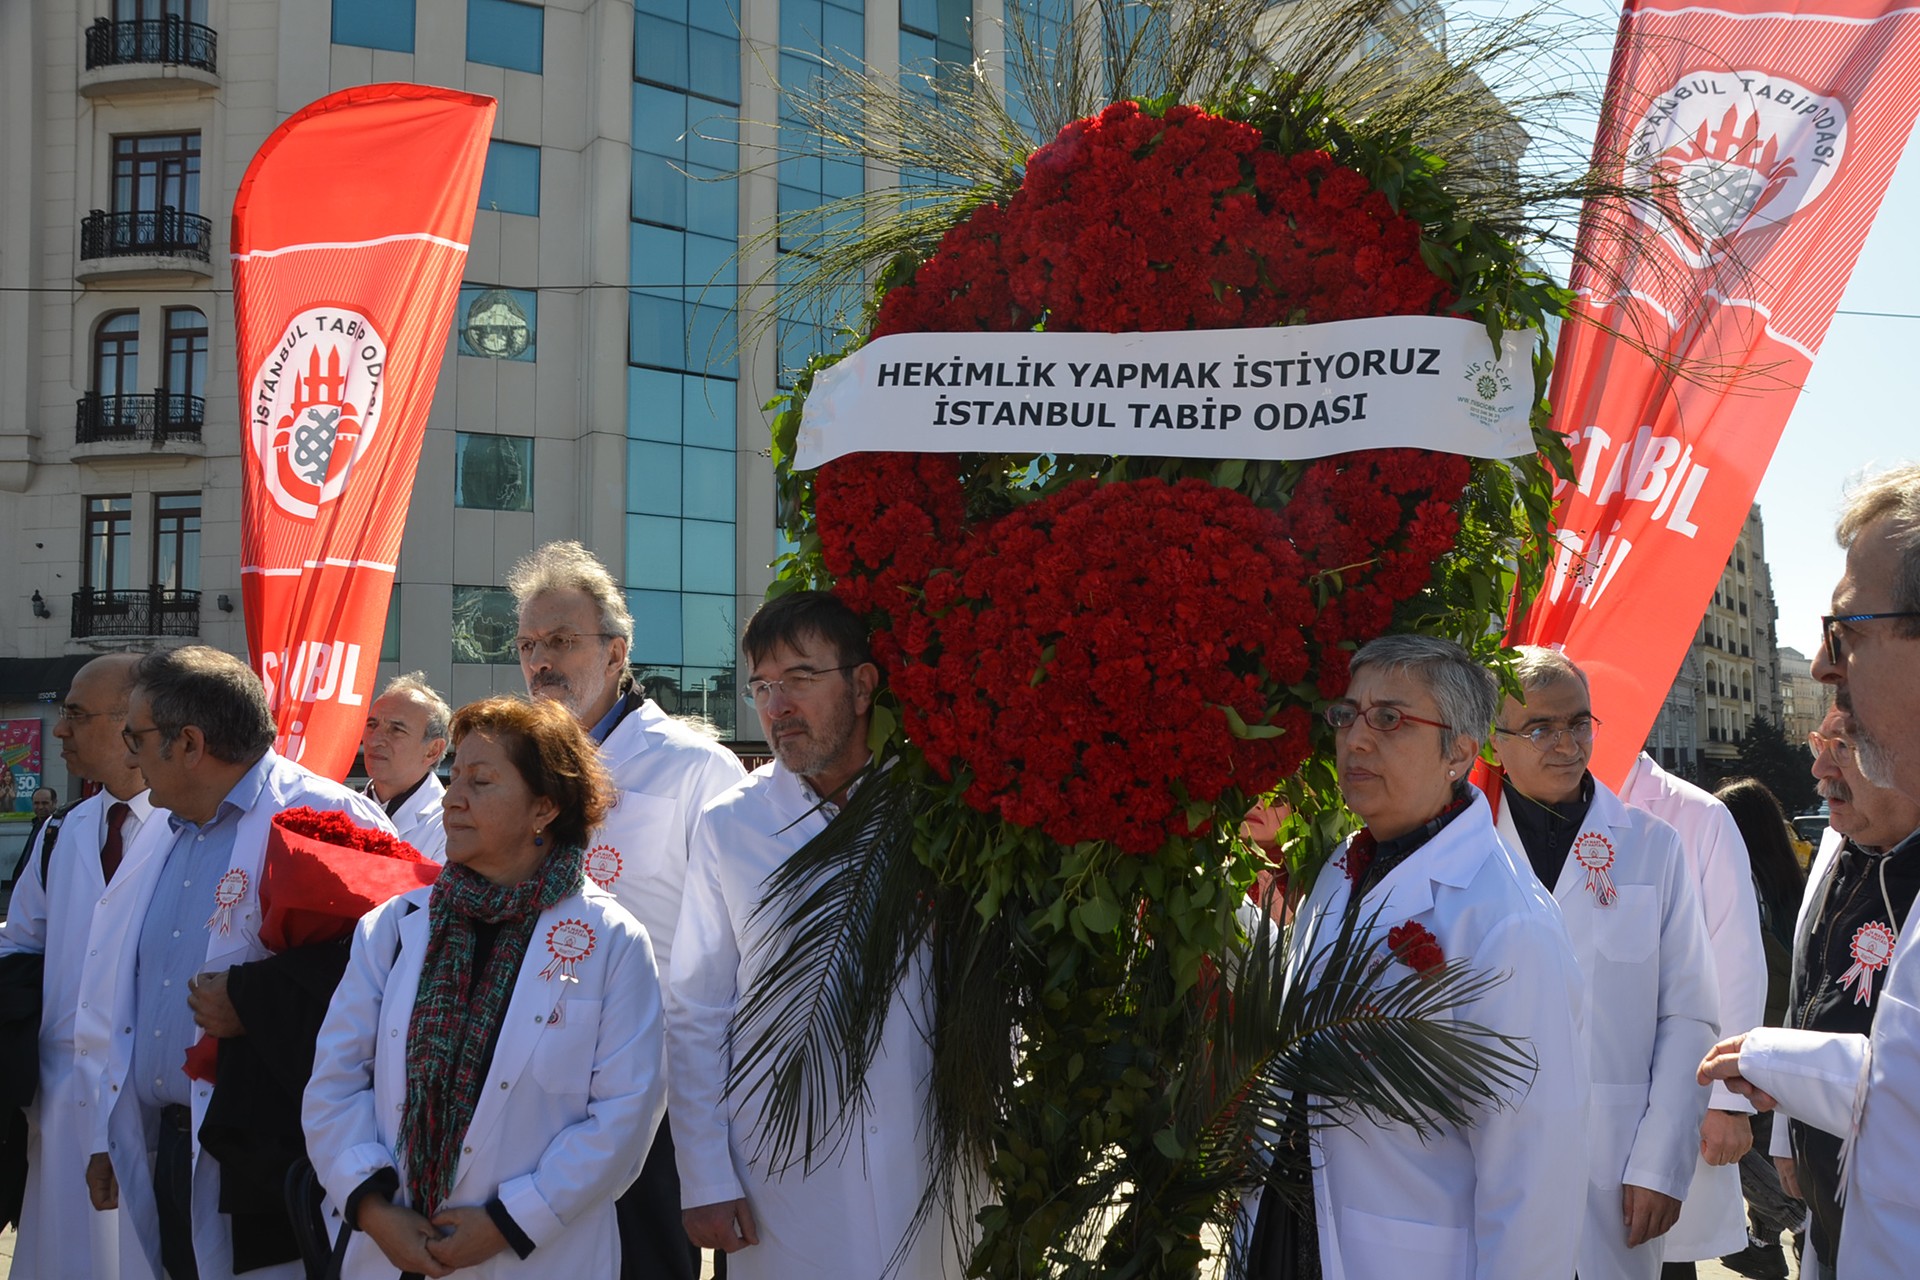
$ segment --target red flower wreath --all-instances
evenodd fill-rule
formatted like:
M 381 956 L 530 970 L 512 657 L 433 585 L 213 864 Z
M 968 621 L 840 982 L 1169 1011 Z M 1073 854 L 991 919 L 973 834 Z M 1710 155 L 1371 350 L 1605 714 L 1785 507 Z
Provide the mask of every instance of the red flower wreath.
M 1405 450 L 1339 455 L 1304 465 L 1284 510 L 1266 511 L 1238 493 L 1196 481 L 1075 484 L 984 527 L 969 526 L 959 460 L 947 455 L 864 454 L 828 464 L 814 478 L 814 516 L 835 590 L 873 625 L 875 657 L 888 671 L 908 735 L 944 779 L 968 775 L 967 802 L 1063 844 L 1102 839 L 1142 855 L 1207 826 L 1189 826 L 1188 807 L 1267 791 L 1309 752 L 1307 701 L 1294 690 L 1310 677 L 1322 698 L 1345 691 L 1350 647 L 1386 630 L 1396 604 L 1421 590 L 1459 527 L 1454 505 L 1471 474 L 1468 459 Z M 873 332 L 1048 329 L 1117 332 L 1256 326 L 1445 311 L 1454 295 L 1422 262 L 1419 230 L 1359 174 L 1314 151 L 1283 157 L 1253 127 L 1180 105 L 1159 118 L 1124 102 L 1069 127 L 1031 157 L 1023 186 L 1004 208 L 987 203 L 950 231 L 911 281 L 886 294 Z

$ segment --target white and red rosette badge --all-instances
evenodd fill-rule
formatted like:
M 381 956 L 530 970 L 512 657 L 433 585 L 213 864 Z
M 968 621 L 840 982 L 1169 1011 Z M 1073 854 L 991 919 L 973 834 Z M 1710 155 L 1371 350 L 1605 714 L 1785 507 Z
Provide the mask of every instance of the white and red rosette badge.
M 1849 947 L 1854 963 L 1842 976 L 1840 986 L 1842 990 L 1853 988 L 1855 1004 L 1870 1004 L 1872 999 L 1872 977 L 1889 964 L 1898 937 L 1887 923 L 1875 921 L 1863 925 L 1857 930 Z
M 590 849 L 583 860 L 583 865 L 586 875 L 603 889 L 611 890 L 622 874 L 623 866 L 623 856 L 617 847 L 607 844 L 599 844 Z
M 1614 847 L 1604 835 L 1591 831 L 1581 833 L 1574 841 L 1572 853 L 1577 862 L 1587 870 L 1585 889 L 1593 894 L 1599 906 L 1611 907 L 1619 895 L 1609 872 L 1616 858 Z
M 592 927 L 581 919 L 567 919 L 556 923 L 547 931 L 546 944 L 551 958 L 539 976 L 549 980 L 557 976 L 564 981 L 579 981 L 575 969 L 578 963 L 592 954 L 596 943 L 596 936 Z
M 216 883 L 214 889 L 215 910 L 208 920 L 206 927 L 223 935 L 231 934 L 233 910 L 245 897 L 249 882 L 244 870 L 234 868 L 226 872 Z

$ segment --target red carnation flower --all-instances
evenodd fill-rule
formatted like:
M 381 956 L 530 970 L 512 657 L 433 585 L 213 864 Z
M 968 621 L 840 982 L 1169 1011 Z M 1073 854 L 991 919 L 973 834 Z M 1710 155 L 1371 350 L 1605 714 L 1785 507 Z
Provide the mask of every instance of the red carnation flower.
M 1446 961 L 1436 937 L 1423 925 L 1412 920 L 1404 924 L 1390 928 L 1388 935 L 1388 947 L 1397 960 L 1419 973 L 1427 973 L 1441 967 Z

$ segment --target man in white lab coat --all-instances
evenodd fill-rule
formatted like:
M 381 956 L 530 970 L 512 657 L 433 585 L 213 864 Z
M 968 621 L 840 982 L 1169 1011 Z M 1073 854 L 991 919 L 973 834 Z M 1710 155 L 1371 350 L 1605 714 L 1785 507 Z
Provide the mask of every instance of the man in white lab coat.
M 585 873 L 637 917 L 649 936 L 663 989 L 667 988 L 688 862 L 689 839 L 702 806 L 738 782 L 746 773 L 732 751 L 666 713 L 636 686 L 628 662 L 634 623 L 618 583 L 596 557 L 577 541 L 546 543 L 515 564 L 506 580 L 518 608 L 517 652 L 530 696 L 563 703 L 596 742 L 618 793 L 614 808 L 589 840 Z M 692 1280 L 700 1273 L 697 1251 L 686 1238 L 671 1127 L 662 1123 L 637 1181 L 617 1202 L 625 1280 Z
M 1841 1138 L 1846 1214 L 1836 1261 L 1842 1279 L 1909 1275 L 1920 1252 L 1920 1023 L 1920 958 L 1913 954 L 1920 929 L 1902 927 L 1868 1036 L 1762 1027 L 1721 1041 L 1701 1064 L 1701 1078 L 1725 1082 L 1766 1106 Z M 1834 687 L 1840 728 L 1866 779 L 1920 802 L 1920 567 L 1920 465 L 1908 464 L 1876 476 L 1848 495 L 1836 533 L 1848 555 L 1812 674 Z
M 39 1091 L 29 1112 L 28 1178 L 12 1264 L 19 1275 L 52 1280 L 90 1280 L 117 1275 L 119 1211 L 94 1212 L 80 1194 L 91 1150 L 84 1122 L 88 1113 L 77 1083 L 73 1031 L 87 957 L 100 949 L 98 901 L 116 874 L 132 874 L 165 843 L 167 813 L 155 810 L 140 771 L 129 766 L 121 737 L 138 654 L 115 654 L 93 659 L 74 676 L 54 731 L 69 773 L 104 788 L 44 827 L 23 858 L 9 914 L 0 931 L 0 955 L 28 952 L 44 955 L 43 1004 L 39 1041 Z
M 361 741 L 363 765 L 370 780 L 364 792 L 383 806 L 400 837 L 435 862 L 445 862 L 445 835 L 441 808 L 445 790 L 435 770 L 447 749 L 451 707 L 426 681 L 422 672 L 411 672 L 389 681 L 369 709 Z
M 246 1029 L 226 994 L 230 968 L 263 960 L 259 880 L 272 817 L 299 806 L 341 811 L 361 825 L 392 832 L 384 812 L 375 803 L 272 752 L 275 726 L 259 677 L 232 655 L 200 645 L 145 655 L 137 666 L 122 735 L 128 764 L 143 773 L 156 807 L 168 810 L 159 849 L 138 866 L 125 863 L 100 895 L 94 926 L 101 955 L 85 971 L 74 1035 L 90 1152 L 85 1181 L 95 1208 L 121 1208 L 119 1280 L 150 1280 L 165 1270 L 176 1280 L 228 1280 L 248 1259 L 236 1258 L 231 1219 L 222 1211 L 221 1163 L 201 1147 L 199 1134 L 214 1088 L 183 1073 L 184 1054 L 202 1035 L 242 1036 Z M 296 1280 L 302 1269 L 297 1260 L 247 1270 L 250 1280 Z
M 1665 1236 L 1677 1219 L 1695 1168 L 1696 1135 L 1709 1097 L 1694 1078 L 1699 1055 L 1716 1039 L 1717 993 L 1709 944 L 1688 865 L 1672 827 L 1627 805 L 1588 772 L 1595 723 L 1585 674 L 1560 652 L 1523 645 L 1513 668 L 1526 696 L 1506 698 L 1494 729 L 1494 752 L 1504 771 L 1496 829 L 1555 894 L 1589 988 L 1586 1028 L 1592 1078 L 1587 1212 L 1577 1267 L 1582 1280 L 1654 1280 L 1662 1268 Z
M 667 1000 L 669 1111 L 679 1157 L 689 1237 L 698 1245 L 727 1251 L 730 1280 L 877 1280 L 884 1272 L 904 1280 L 962 1273 L 949 1223 L 927 1222 L 889 1273 L 930 1181 L 925 1109 L 932 1052 L 926 1037 L 924 968 L 911 971 L 886 1018 L 878 1052 L 866 1075 L 867 1109 L 842 1150 L 815 1153 L 812 1167 L 772 1171 L 759 1156 L 763 1098 L 727 1092 L 734 1013 L 777 949 L 777 910 L 757 915 L 768 876 L 832 821 L 869 757 L 866 732 L 879 669 L 871 661 L 864 627 L 846 606 L 827 593 L 795 591 L 763 606 L 742 639 L 752 676 L 747 688 L 776 759 L 705 808 L 696 831 Z
M 1767 971 L 1750 860 L 1731 811 L 1708 792 L 1666 772 L 1642 751 L 1620 793 L 1621 800 L 1670 824 L 1679 834 L 1697 889 L 1711 946 L 1718 989 L 1716 1024 L 1723 1035 L 1763 1023 Z M 1716 1084 L 1700 1127 L 1699 1159 L 1679 1219 L 1667 1238 L 1666 1259 L 1669 1264 L 1719 1258 L 1743 1250 L 1748 1244 L 1746 1212 L 1737 1163 L 1752 1146 L 1751 1105 L 1737 1093 Z

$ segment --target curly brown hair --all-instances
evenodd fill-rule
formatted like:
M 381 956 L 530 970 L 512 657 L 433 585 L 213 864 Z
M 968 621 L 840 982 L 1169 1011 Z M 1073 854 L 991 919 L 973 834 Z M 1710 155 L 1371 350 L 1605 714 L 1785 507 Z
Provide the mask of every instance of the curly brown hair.
M 615 799 L 613 784 L 595 746 L 569 711 L 556 701 L 529 701 L 513 696 L 497 696 L 462 706 L 453 716 L 450 735 L 456 749 L 469 733 L 478 732 L 499 743 L 533 795 L 553 800 L 559 812 L 548 829 L 561 847 L 584 847 L 589 834 L 603 822 Z

